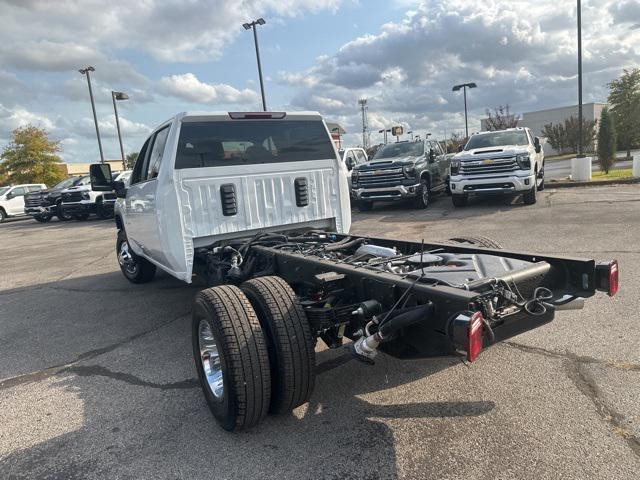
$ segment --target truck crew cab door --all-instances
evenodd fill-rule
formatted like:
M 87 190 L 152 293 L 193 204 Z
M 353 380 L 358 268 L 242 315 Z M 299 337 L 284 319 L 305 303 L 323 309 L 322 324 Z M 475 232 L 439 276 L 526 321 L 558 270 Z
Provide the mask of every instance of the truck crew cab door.
M 16 187 L 11 190 L 7 195 L 9 195 L 12 197 L 5 202 L 6 210 L 9 215 L 19 215 L 24 213 L 24 196 L 26 192 L 26 187 Z
M 138 157 L 131 176 L 131 180 L 125 199 L 125 229 L 129 243 L 136 253 L 142 253 L 146 257 L 165 266 L 166 262 L 160 243 L 159 221 L 158 217 L 162 212 L 158 211 L 157 201 L 158 175 L 162 161 L 165 147 L 170 128 L 169 124 L 156 131 L 145 143 Z

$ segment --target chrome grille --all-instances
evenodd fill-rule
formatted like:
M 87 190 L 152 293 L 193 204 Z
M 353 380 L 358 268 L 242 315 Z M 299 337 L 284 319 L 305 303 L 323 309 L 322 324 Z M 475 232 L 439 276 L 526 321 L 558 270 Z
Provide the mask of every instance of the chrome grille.
M 403 172 L 402 167 L 397 167 L 393 168 L 387 168 L 364 170 L 359 171 L 358 182 L 359 186 L 364 187 L 390 186 L 401 185 L 405 178 Z
M 460 166 L 460 173 L 467 175 L 494 174 L 497 173 L 508 173 L 520 169 L 514 156 L 507 158 L 488 159 L 468 161 L 461 161 Z
M 42 201 L 42 195 L 40 194 L 28 194 L 30 195 L 25 195 L 24 199 L 25 207 L 36 207 L 41 205 Z

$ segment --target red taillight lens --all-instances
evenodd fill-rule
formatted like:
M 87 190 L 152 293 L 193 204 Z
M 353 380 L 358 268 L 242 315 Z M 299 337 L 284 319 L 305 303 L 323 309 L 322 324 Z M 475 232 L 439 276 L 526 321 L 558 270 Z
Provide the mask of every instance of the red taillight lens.
M 609 265 L 609 278 L 608 295 L 613 296 L 617 293 L 619 286 L 619 269 L 617 260 L 613 260 Z
M 483 347 L 483 317 L 481 312 L 475 312 L 472 316 L 469 322 L 468 333 L 468 341 L 467 360 L 471 362 L 475 361 L 479 355 Z

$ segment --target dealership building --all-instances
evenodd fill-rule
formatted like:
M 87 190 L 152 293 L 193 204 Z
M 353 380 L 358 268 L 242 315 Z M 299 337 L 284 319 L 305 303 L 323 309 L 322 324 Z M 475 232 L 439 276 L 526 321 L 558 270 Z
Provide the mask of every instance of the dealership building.
M 518 122 L 518 126 L 531 128 L 533 134 L 537 136 L 542 136 L 542 131 L 545 125 L 551 123 L 555 124 L 562 123 L 571 117 L 578 117 L 578 105 L 570 106 L 522 113 L 522 119 Z M 607 103 L 588 103 L 583 105 L 583 119 L 588 120 L 599 121 L 602 110 L 606 107 Z M 561 153 L 552 148 L 549 143 L 543 141 L 545 155 L 555 155 Z M 483 131 L 487 130 L 487 118 L 481 121 L 481 128 Z M 596 123 L 596 134 L 598 126 Z

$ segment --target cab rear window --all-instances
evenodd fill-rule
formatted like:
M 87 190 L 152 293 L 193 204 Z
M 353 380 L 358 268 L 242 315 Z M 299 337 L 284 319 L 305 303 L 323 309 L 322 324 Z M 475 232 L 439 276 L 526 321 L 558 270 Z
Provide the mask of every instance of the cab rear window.
M 321 121 L 288 121 L 284 120 L 268 121 L 261 120 L 253 121 L 237 121 L 209 122 L 186 122 L 182 124 L 176 156 L 175 168 L 178 169 L 303 161 L 335 158 L 335 153 L 331 139 Z

